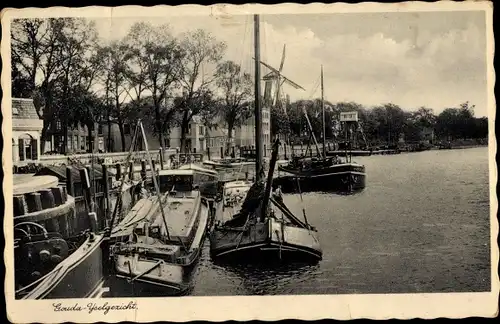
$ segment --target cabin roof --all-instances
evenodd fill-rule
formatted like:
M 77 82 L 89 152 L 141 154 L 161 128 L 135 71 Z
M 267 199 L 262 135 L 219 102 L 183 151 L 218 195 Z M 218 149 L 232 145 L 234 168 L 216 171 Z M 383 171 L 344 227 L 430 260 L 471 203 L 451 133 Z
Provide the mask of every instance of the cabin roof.
M 179 167 L 179 170 L 190 170 L 202 172 L 209 173 L 215 175 L 219 174 L 216 171 L 205 168 L 202 167 L 195 164 L 187 164 Z
M 160 170 L 158 171 L 158 175 L 162 176 L 169 175 L 192 175 L 194 174 L 194 170 L 188 169 L 169 169 L 165 170 Z
M 224 186 L 224 188 L 228 189 L 231 188 L 246 187 L 250 187 L 252 183 L 248 181 L 233 181 L 226 183 Z
M 45 166 L 37 172 L 34 176 L 44 175 L 48 175 L 55 176 L 61 181 L 66 181 L 66 166 Z M 79 169 L 72 167 L 71 170 L 72 177 L 74 182 L 81 182 L 80 176 Z M 98 167 L 94 166 L 94 170 L 95 180 L 99 180 L 103 178 L 103 173 Z M 109 177 L 113 177 L 110 174 Z
M 51 176 L 35 176 L 28 174 L 14 174 L 14 178 L 13 195 L 19 195 L 37 191 L 43 189 L 47 189 L 53 187 L 57 187 L 58 183 L 57 177 Z

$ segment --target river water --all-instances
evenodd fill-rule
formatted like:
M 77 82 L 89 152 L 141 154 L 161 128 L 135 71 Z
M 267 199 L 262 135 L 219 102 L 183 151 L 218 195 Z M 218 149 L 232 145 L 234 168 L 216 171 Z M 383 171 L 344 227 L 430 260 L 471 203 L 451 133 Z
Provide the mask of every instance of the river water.
M 354 157 L 353 160 L 365 164 L 367 175 L 367 187 L 361 192 L 347 196 L 343 195 L 312 193 L 300 195 L 286 195 L 284 199 L 289 208 L 299 216 L 303 205 L 306 209 L 308 221 L 318 228 L 323 250 L 323 260 L 315 266 L 264 269 L 251 267 L 241 268 L 215 265 L 210 261 L 208 239 L 205 243 L 201 259 L 194 273 L 192 295 L 203 296 L 282 294 L 332 294 L 377 293 L 453 292 L 490 291 L 490 224 L 488 172 L 488 148 L 482 147 L 459 150 L 440 150 L 384 156 Z

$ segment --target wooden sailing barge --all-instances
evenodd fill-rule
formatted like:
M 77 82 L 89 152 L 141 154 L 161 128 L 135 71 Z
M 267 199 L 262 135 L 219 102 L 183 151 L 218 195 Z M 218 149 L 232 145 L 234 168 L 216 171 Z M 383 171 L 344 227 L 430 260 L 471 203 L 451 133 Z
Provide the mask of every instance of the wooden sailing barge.
M 260 180 L 254 183 L 249 190 L 239 212 L 226 222 L 216 224 L 210 236 L 210 248 L 212 258 L 250 262 L 255 261 L 259 262 L 272 260 L 287 261 L 311 261 L 316 262 L 322 260 L 322 253 L 317 230 L 306 221 L 302 221 L 291 212 L 281 200 L 271 197 L 271 191 L 273 179 L 273 170 L 276 165 L 279 144 L 277 140 L 273 147 L 273 152 L 270 163 L 270 170 L 268 174 L 266 183 Z
M 248 263 L 266 261 L 310 261 L 317 262 L 323 258 L 318 236 L 317 230 L 306 221 L 302 222 L 286 207 L 278 195 L 275 199 L 271 196 L 273 177 L 278 155 L 279 141 L 275 141 L 269 166 L 269 170 L 266 182 L 263 178 L 264 171 L 262 165 L 262 125 L 260 101 L 260 82 L 259 15 L 254 15 L 255 39 L 255 101 L 256 135 L 256 180 L 249 189 L 238 213 L 231 219 L 216 223 L 210 234 L 210 247 L 211 257 L 215 260 L 235 260 Z M 219 207 L 219 212 L 223 208 Z
M 145 195 L 112 231 L 111 236 L 114 242 L 112 248 L 114 277 L 110 282 L 110 291 L 113 296 L 155 296 L 176 295 L 186 293 L 190 287 L 190 275 L 200 255 L 202 245 L 209 222 L 210 212 L 207 199 L 202 196 L 198 186 L 194 184 L 194 173 L 190 170 L 175 169 L 170 172 L 161 183 L 164 190 L 160 190 L 159 179 L 153 169 L 153 180 L 155 188 L 155 195 L 151 196 Z M 142 124 L 139 123 L 149 160 L 150 160 L 147 142 Z
M 346 191 L 350 192 L 359 190 L 365 188 L 366 182 L 366 177 L 365 166 L 352 161 L 352 157 L 346 149 L 345 154 L 345 158 L 338 156 L 329 157 L 326 148 L 326 132 L 325 113 L 323 89 L 323 68 L 321 68 L 321 99 L 323 122 L 323 149 L 321 154 L 306 110 L 303 107 L 303 112 L 306 118 L 308 129 L 316 147 L 317 157 L 294 157 L 288 164 L 278 166 L 278 170 L 290 174 L 277 177 L 275 181 L 282 186 L 284 192 L 296 192 L 297 190 L 308 191 Z M 350 121 L 344 120 L 345 125 L 346 143 L 350 125 L 347 123 Z

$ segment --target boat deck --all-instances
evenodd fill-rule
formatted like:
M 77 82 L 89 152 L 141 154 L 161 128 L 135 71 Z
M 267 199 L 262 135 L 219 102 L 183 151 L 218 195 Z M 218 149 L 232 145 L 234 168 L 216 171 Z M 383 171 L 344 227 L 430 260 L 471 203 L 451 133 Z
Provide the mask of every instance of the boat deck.
M 191 233 L 195 224 L 196 218 L 198 211 L 198 203 L 201 198 L 198 193 L 193 193 L 192 196 L 184 198 L 172 197 L 168 197 L 166 205 L 164 205 L 165 215 L 167 222 L 168 230 L 170 235 L 176 237 L 188 237 Z M 153 221 L 153 224 L 157 225 L 164 231 L 164 222 L 162 218 L 161 211 L 158 210 Z
M 140 199 L 127 214 L 119 224 L 113 228 L 111 237 L 129 236 L 133 231 L 134 225 L 141 221 L 149 218 L 151 213 L 155 208 L 157 198 L 153 197 Z

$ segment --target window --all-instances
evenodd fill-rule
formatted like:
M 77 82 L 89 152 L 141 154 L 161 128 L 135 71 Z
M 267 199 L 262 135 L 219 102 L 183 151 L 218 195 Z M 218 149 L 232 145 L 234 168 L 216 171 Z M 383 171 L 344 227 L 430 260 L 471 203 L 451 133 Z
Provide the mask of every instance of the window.
M 12 108 L 12 114 L 16 116 L 19 115 L 19 112 L 17 108 Z
M 19 137 L 18 142 L 18 150 L 19 148 L 18 156 L 20 161 L 29 160 L 37 160 L 38 158 L 38 148 L 37 139 L 33 138 L 30 134 L 24 134 Z
M 58 120 L 56 123 L 56 129 L 57 131 L 61 130 L 62 126 L 61 125 L 61 121 Z
M 124 135 L 130 135 L 131 133 L 131 129 L 130 124 L 124 124 L 123 129 Z
M 104 125 L 100 124 L 98 126 L 98 134 L 101 135 L 103 134 L 103 126 Z
M 200 135 L 204 135 L 204 127 L 203 126 L 199 126 L 199 133 Z

